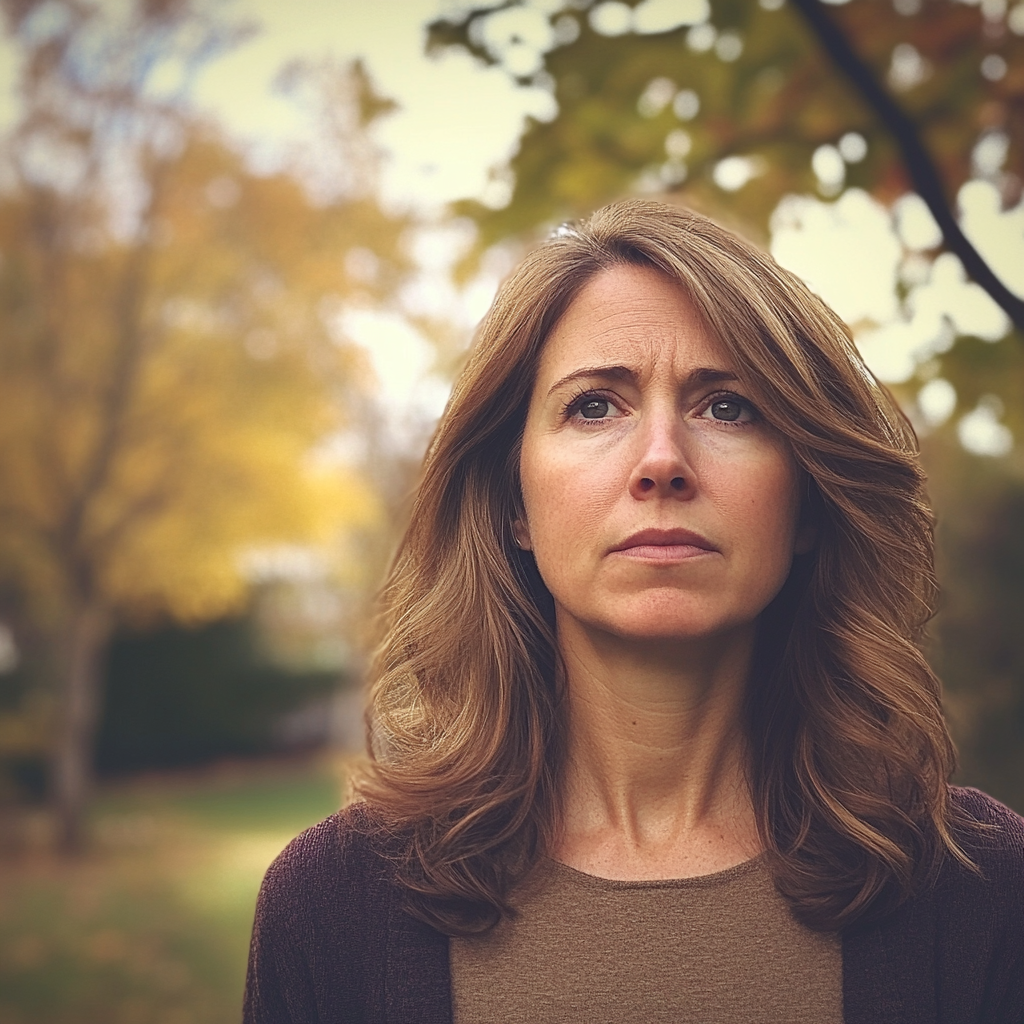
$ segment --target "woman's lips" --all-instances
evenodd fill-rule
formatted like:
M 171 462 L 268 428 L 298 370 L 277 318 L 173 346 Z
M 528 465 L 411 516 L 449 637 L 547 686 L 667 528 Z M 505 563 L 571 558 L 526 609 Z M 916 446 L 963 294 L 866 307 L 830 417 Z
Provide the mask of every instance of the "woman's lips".
M 677 561 L 709 554 L 718 551 L 712 543 L 700 535 L 688 530 L 667 530 L 647 529 L 632 535 L 613 547 L 610 553 L 620 553 L 632 558 L 657 561 Z

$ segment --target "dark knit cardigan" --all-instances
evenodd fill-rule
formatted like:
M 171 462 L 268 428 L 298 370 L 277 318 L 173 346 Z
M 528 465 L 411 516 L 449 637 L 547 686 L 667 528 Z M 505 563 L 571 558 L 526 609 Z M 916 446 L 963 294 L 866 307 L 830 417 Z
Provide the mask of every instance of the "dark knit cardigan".
M 389 866 L 368 834 L 368 811 L 357 806 L 330 817 L 294 840 L 269 868 L 257 904 L 244 1008 L 244 1024 L 452 1024 L 448 938 L 404 912 L 402 891 L 392 882 Z M 982 872 L 982 878 L 948 859 L 935 885 L 903 904 L 881 923 L 843 935 L 844 1021 L 854 1024 L 1024 1024 L 1024 819 L 979 791 L 955 788 L 952 799 L 973 818 L 998 826 L 988 838 L 966 837 L 962 843 Z

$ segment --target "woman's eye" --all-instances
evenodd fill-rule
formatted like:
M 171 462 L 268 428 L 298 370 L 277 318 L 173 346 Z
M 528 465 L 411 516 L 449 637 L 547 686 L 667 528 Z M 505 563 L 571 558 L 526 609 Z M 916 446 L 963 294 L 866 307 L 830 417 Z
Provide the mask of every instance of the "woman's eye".
M 721 422 L 750 422 L 755 418 L 752 407 L 747 401 L 737 396 L 723 396 L 712 399 L 703 414 L 704 418 L 711 418 Z
M 567 411 L 568 417 L 594 421 L 598 421 L 616 417 L 620 415 L 620 411 L 613 401 L 599 394 L 590 393 L 580 396 L 569 404 Z
M 607 416 L 611 408 L 611 404 L 607 399 L 597 398 L 592 398 L 583 402 L 579 407 L 579 411 L 582 416 L 587 419 L 599 419 Z

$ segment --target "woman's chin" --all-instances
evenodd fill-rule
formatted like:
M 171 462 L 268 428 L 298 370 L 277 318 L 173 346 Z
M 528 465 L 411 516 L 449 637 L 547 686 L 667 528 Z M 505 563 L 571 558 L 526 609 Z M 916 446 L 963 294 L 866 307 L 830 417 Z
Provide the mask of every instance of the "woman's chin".
M 621 642 L 634 643 L 642 647 L 656 645 L 660 647 L 676 645 L 687 646 L 720 639 L 735 632 L 736 626 L 728 627 L 712 624 L 689 623 L 672 625 L 630 624 L 607 630 Z
M 662 609 L 640 609 L 630 613 L 621 608 L 615 615 L 597 618 L 589 623 L 580 623 L 587 632 L 604 633 L 622 642 L 644 645 L 687 645 L 734 635 L 752 627 L 754 619 L 718 614 L 709 614 L 704 610 L 682 611 L 677 607 Z

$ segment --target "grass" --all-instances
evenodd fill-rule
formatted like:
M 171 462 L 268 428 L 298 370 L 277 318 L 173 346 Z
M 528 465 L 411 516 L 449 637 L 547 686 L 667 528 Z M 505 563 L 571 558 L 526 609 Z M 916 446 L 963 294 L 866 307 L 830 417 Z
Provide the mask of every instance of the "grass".
M 93 818 L 94 844 L 90 854 L 70 864 L 41 851 L 0 863 L 0 1024 L 227 1024 L 239 1021 L 249 936 L 256 894 L 265 868 L 292 836 L 338 808 L 340 800 L 340 772 L 328 762 L 240 768 L 136 781 L 101 792 Z

